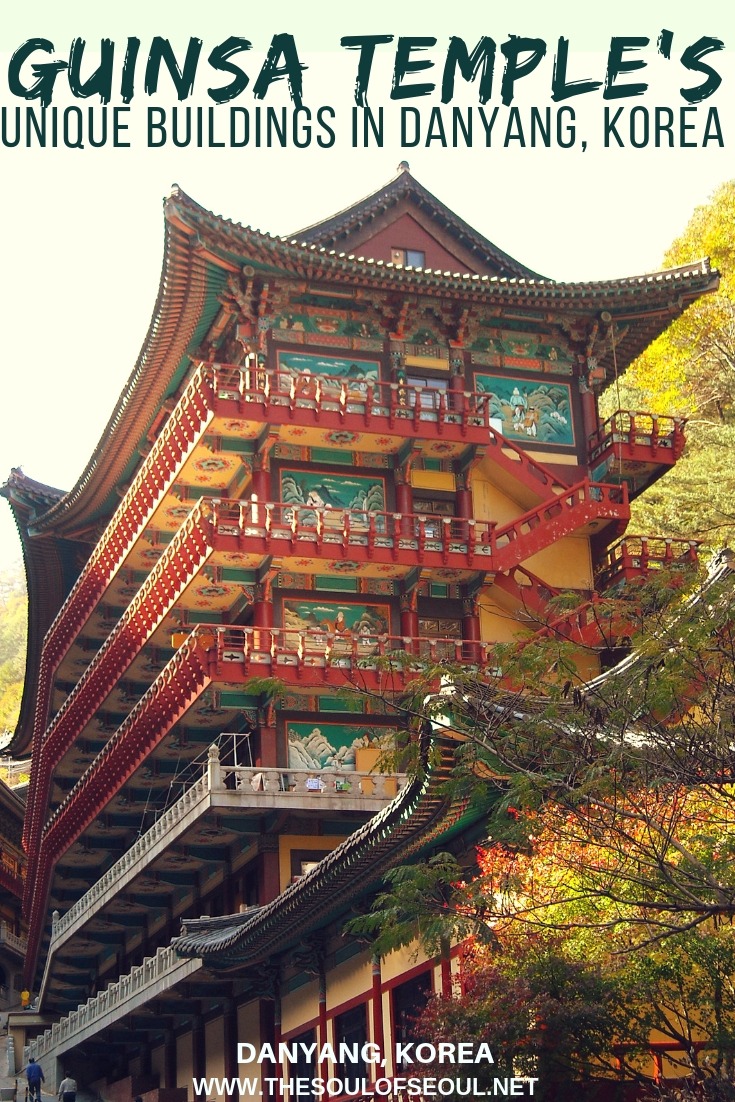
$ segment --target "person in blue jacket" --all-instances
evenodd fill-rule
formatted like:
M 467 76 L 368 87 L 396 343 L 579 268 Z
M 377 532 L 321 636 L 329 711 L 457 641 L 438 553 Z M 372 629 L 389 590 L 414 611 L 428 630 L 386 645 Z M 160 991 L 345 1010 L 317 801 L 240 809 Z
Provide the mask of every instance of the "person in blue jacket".
M 36 1062 L 34 1057 L 30 1057 L 28 1064 L 24 1070 L 25 1072 L 28 1084 L 28 1094 L 29 1102 L 41 1102 L 41 1084 L 45 1078 L 41 1066 Z

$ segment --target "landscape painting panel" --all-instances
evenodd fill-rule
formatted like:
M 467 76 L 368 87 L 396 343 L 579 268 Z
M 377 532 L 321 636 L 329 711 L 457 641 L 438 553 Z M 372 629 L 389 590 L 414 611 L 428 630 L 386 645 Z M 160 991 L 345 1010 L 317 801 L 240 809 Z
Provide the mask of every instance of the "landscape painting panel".
M 380 365 L 378 361 L 337 357 L 328 355 L 310 354 L 278 350 L 278 370 L 282 383 L 293 380 L 298 382 L 300 392 L 304 392 L 305 382 L 308 378 L 333 379 L 347 383 L 350 389 L 358 393 L 363 392 L 368 384 L 375 384 L 379 381 Z
M 353 514 L 351 521 L 353 528 L 367 528 L 369 512 L 384 513 L 386 509 L 384 478 L 342 474 L 331 474 L 310 470 L 282 469 L 280 476 L 280 500 L 286 505 L 297 506 L 300 525 L 316 525 L 316 510 L 324 510 L 325 523 L 329 523 L 329 511 L 337 511 L 335 520 L 339 520 L 343 511 L 348 510 Z
M 491 375 L 477 374 L 474 379 L 477 391 L 487 396 L 489 403 L 489 417 L 499 425 L 499 431 L 509 438 L 560 446 L 574 447 L 574 432 L 571 405 L 571 389 L 568 384 L 555 382 L 539 382 Z
M 359 653 L 370 654 L 376 649 L 379 637 L 390 635 L 390 607 L 383 604 L 344 603 L 330 600 L 310 599 L 299 600 L 287 599 L 283 601 L 283 626 L 286 632 L 287 646 L 296 648 L 302 645 L 308 653 L 324 653 L 328 650 L 333 655 L 351 652 L 356 643 Z
M 288 745 L 288 764 L 291 769 L 304 769 L 308 770 L 331 769 L 346 771 L 354 771 L 356 767 L 356 750 L 361 749 L 391 750 L 394 745 L 395 729 L 371 728 L 354 724 L 320 723 L 287 721 L 286 726 Z

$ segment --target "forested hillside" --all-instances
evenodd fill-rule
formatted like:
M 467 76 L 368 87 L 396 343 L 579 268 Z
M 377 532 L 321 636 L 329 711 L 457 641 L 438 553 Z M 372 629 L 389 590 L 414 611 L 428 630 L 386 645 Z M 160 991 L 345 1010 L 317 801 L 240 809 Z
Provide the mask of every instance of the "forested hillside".
M 22 693 L 25 659 L 25 651 L 27 620 L 27 600 L 22 567 L 19 562 L 16 567 L 0 572 L 0 747 L 4 744 L 14 729 L 17 721 Z
M 631 532 L 701 538 L 712 547 L 726 546 L 735 526 L 735 269 L 735 181 L 728 181 L 717 190 L 708 204 L 696 210 L 682 235 L 675 240 L 663 260 L 664 266 L 675 266 L 708 257 L 721 274 L 720 292 L 698 300 L 631 368 L 619 383 L 610 387 L 604 398 L 604 410 L 609 414 L 619 407 L 688 416 L 687 447 L 683 460 L 634 504 Z

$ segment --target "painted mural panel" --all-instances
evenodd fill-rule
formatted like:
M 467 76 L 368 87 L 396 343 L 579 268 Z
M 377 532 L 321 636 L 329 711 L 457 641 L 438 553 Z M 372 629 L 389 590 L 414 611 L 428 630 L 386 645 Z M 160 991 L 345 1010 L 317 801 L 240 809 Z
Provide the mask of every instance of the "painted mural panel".
M 341 335 L 351 337 L 374 338 L 382 338 L 382 333 L 376 322 L 369 318 L 361 317 L 357 318 L 345 316 L 340 312 L 326 310 L 318 313 L 295 310 L 278 316 L 273 319 L 274 330 L 319 334 L 327 336 Z
M 564 383 L 540 382 L 490 375 L 478 374 L 474 377 L 476 390 L 488 397 L 490 418 L 496 421 L 501 432 L 509 438 L 560 446 L 574 446 L 574 432 L 571 405 L 571 386 Z
M 525 332 L 497 331 L 497 319 L 480 321 L 480 326 L 491 327 L 494 333 L 487 335 L 478 334 L 470 343 L 473 354 L 473 362 L 484 363 L 491 363 L 517 369 L 550 372 L 556 374 L 571 374 L 574 362 L 570 351 L 561 345 L 549 343 L 547 336 Z
M 341 511 L 348 510 L 355 514 L 351 519 L 353 527 L 367 527 L 369 512 L 383 513 L 386 509 L 385 482 L 383 478 L 343 474 L 328 474 L 312 470 L 283 469 L 280 474 L 280 500 L 285 504 L 299 507 L 299 523 L 305 526 L 316 524 L 316 512 L 311 510 L 324 510 L 323 516 L 328 525 L 330 511 L 340 511 L 334 522 L 341 522 Z
M 389 750 L 394 747 L 395 729 L 368 727 L 354 724 L 295 722 L 288 720 L 286 724 L 288 747 L 288 766 L 293 769 L 333 769 L 353 772 L 356 768 L 356 752 L 362 749 Z
M 309 379 L 315 377 L 334 379 L 346 382 L 357 393 L 362 393 L 368 383 L 377 383 L 379 379 L 380 365 L 377 360 L 355 359 L 326 355 L 278 350 L 278 370 L 284 382 L 292 378 L 298 382 L 298 393 L 309 398 Z
M 351 651 L 354 643 L 365 647 L 366 653 L 375 648 L 378 637 L 390 633 L 390 607 L 384 604 L 348 603 L 337 602 L 328 599 L 322 600 L 283 599 L 283 626 L 287 633 L 294 632 L 293 638 L 287 640 L 289 645 L 297 647 L 302 639 L 303 645 L 310 653 L 324 652 L 328 646 L 335 655 L 341 649 Z

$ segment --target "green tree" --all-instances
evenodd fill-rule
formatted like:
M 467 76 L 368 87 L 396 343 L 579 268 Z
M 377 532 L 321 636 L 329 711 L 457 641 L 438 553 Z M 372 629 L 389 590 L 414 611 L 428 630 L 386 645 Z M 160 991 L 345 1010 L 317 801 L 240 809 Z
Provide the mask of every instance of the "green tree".
M 479 1089 L 492 1094 L 494 1078 L 523 1077 L 536 1079 L 532 1097 L 545 1100 L 569 1098 L 570 1081 L 617 1072 L 617 1061 L 611 1052 L 610 1037 L 624 1032 L 628 1042 L 628 1017 L 621 988 L 615 976 L 606 975 L 594 964 L 570 959 L 559 946 L 519 942 L 506 944 L 503 953 L 472 952 L 463 962 L 463 985 L 450 996 L 431 999 L 414 1027 L 415 1036 L 440 1041 L 462 1041 L 488 1045 L 494 1063 L 478 1061 L 471 1073 Z M 423 1069 L 428 1075 L 446 1076 L 447 1068 L 440 1065 Z
M 735 523 L 735 465 L 731 459 L 735 450 L 735 181 L 728 181 L 719 187 L 708 204 L 697 209 L 682 235 L 676 239 L 664 258 L 664 265 L 673 267 L 708 257 L 721 274 L 719 291 L 698 300 L 631 366 L 623 380 L 604 395 L 603 410 L 609 414 L 619 406 L 689 417 L 687 452 L 671 474 L 656 484 L 634 504 L 633 519 L 637 529 L 654 534 L 701 538 L 718 547 L 726 542 Z
M 496 794 L 479 855 L 444 854 L 394 871 L 370 913 L 352 921 L 350 931 L 374 937 L 376 951 L 385 952 L 418 936 L 432 954 L 450 939 L 472 937 L 480 947 L 481 967 L 504 970 L 500 958 L 509 955 L 511 977 L 519 982 L 534 959 L 591 965 L 614 987 L 622 1015 L 606 1032 L 607 1053 L 624 1046 L 630 1076 L 641 1070 L 636 1058 L 654 1032 L 673 1048 L 669 1058 L 676 1071 L 729 1086 L 735 1075 L 735 860 L 735 614 L 732 597 L 735 578 L 726 555 L 688 594 L 663 576 L 638 591 L 639 623 L 629 658 L 586 685 L 576 677 L 574 648 L 560 640 L 497 648 L 493 676 L 461 668 L 429 671 L 405 706 L 432 719 L 436 731 L 458 738 L 455 797 Z M 554 991 L 537 989 L 538 998 L 551 997 Z M 528 1055 L 540 1067 L 538 1051 Z

